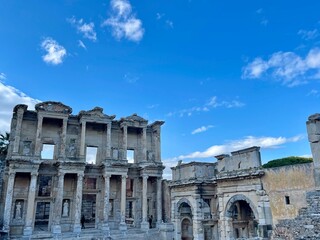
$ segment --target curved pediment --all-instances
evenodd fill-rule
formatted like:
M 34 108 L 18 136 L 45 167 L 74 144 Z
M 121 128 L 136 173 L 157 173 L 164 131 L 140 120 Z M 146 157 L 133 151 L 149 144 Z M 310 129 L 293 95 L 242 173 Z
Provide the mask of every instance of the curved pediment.
M 52 112 L 56 113 L 71 114 L 72 112 L 72 108 L 60 102 L 48 101 L 44 102 L 42 102 L 35 105 L 36 112 L 37 111 L 41 111 Z
M 96 107 L 90 110 L 86 111 L 83 110 L 79 112 L 79 116 L 80 118 L 84 116 L 88 117 L 101 118 L 106 118 L 112 120 L 115 118 L 115 115 L 112 115 L 110 116 L 103 113 L 103 108 L 99 107 Z
M 133 122 L 147 122 L 147 120 L 143 118 L 140 116 L 139 116 L 135 113 L 133 114 L 132 115 L 121 119 L 122 120 Z

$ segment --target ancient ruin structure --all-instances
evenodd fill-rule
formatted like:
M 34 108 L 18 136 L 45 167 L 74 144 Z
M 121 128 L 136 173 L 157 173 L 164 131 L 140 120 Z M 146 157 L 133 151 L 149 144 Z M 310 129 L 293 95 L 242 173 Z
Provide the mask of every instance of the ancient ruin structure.
M 0 179 L 2 193 L 0 208 L 1 239 L 84 239 L 121 239 L 198 240 L 272 239 L 320 239 L 320 113 L 310 116 L 306 125 L 314 162 L 310 163 L 266 169 L 261 167 L 260 148 L 256 146 L 217 156 L 215 161 L 182 163 L 180 160 L 172 170 L 172 180 L 162 180 L 163 164 L 161 158 L 161 148 L 160 144 L 162 120 L 151 123 L 135 114 L 118 120 L 114 116 L 106 115 L 100 107 L 74 115 L 70 107 L 58 102 L 44 102 L 36 105 L 35 111 L 29 111 L 26 105 L 18 105 L 14 108 L 11 126 L 10 142 L 3 175 Z M 0 176 L 3 171 L 0 165 Z
M 14 110 L 11 126 L 11 139 L 8 156 L 5 180 L 6 184 L 4 198 L 2 223 L 4 232 L 8 232 L 12 236 L 22 236 L 27 237 L 39 231 L 52 232 L 52 236 L 67 232 L 78 234 L 85 228 L 97 229 L 105 236 L 109 236 L 112 229 L 120 229 L 124 234 L 128 227 L 132 227 L 146 230 L 162 222 L 161 188 L 162 174 L 164 167 L 161 161 L 160 143 L 161 125 L 165 122 L 159 121 L 149 124 L 147 120 L 134 114 L 116 121 L 114 116 L 105 115 L 102 108 L 97 107 L 89 111 L 82 111 L 77 115 L 73 115 L 70 107 L 58 102 L 44 102 L 36 105 L 34 111 L 29 111 L 26 105 L 17 105 Z

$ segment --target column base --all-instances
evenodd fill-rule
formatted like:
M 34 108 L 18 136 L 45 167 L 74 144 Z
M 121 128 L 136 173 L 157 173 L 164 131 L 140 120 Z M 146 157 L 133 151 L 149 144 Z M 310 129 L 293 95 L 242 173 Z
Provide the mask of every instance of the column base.
M 102 223 L 101 228 L 101 229 L 104 233 L 104 236 L 105 234 L 108 238 L 110 235 L 110 228 L 108 224 L 109 223 Z
M 120 222 L 119 229 L 122 233 L 125 233 L 127 230 L 127 226 L 125 222 Z
M 76 233 L 81 233 L 81 225 L 79 224 L 74 224 L 73 228 L 73 232 Z
M 149 223 L 146 221 L 142 221 L 141 224 L 141 229 L 145 231 L 149 230 Z
M 26 227 L 23 229 L 23 236 L 31 236 L 33 231 L 32 227 L 30 226 Z
M 61 234 L 61 226 L 59 225 L 53 225 L 51 229 L 52 233 L 55 234 Z

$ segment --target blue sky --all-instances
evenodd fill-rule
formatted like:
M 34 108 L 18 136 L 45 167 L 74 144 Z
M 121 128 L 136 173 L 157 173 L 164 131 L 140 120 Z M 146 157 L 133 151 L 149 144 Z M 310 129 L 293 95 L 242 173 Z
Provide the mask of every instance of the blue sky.
M 162 157 L 167 166 L 174 166 L 179 158 L 185 161 L 216 161 L 212 156 L 255 145 L 261 146 L 262 161 L 293 155 L 299 156 L 310 155 L 309 145 L 307 140 L 305 122 L 308 116 L 320 111 L 319 99 L 320 95 L 320 2 L 316 0 L 292 1 L 259 0 L 255 1 L 173 0 L 140 0 L 86 1 L 82 0 L 38 1 L 0 1 L 0 132 L 8 130 L 13 105 L 24 102 L 33 105 L 38 101 L 60 101 L 72 107 L 74 114 L 98 106 L 103 107 L 106 114 L 116 114 L 118 118 L 136 113 L 150 121 L 166 120 L 162 133 Z

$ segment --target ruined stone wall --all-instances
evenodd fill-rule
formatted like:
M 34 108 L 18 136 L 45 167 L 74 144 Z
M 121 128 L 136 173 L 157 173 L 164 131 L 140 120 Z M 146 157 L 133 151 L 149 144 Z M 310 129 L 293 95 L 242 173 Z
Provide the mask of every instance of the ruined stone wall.
M 306 194 L 306 207 L 302 208 L 298 211 L 298 215 L 293 219 L 280 220 L 273 232 L 272 239 L 276 240 L 280 240 L 307 239 L 320 239 L 320 216 L 319 212 L 320 206 L 320 191 L 311 191 Z
M 272 212 L 273 224 L 277 224 L 279 220 L 284 219 L 290 219 L 295 218 L 298 214 L 300 208 L 307 206 L 306 197 L 306 193 L 314 189 L 315 185 L 313 174 L 313 166 L 312 162 L 307 164 L 303 164 L 279 167 L 275 168 L 265 169 L 265 174 L 262 178 L 263 186 L 266 192 L 269 197 L 271 210 Z

